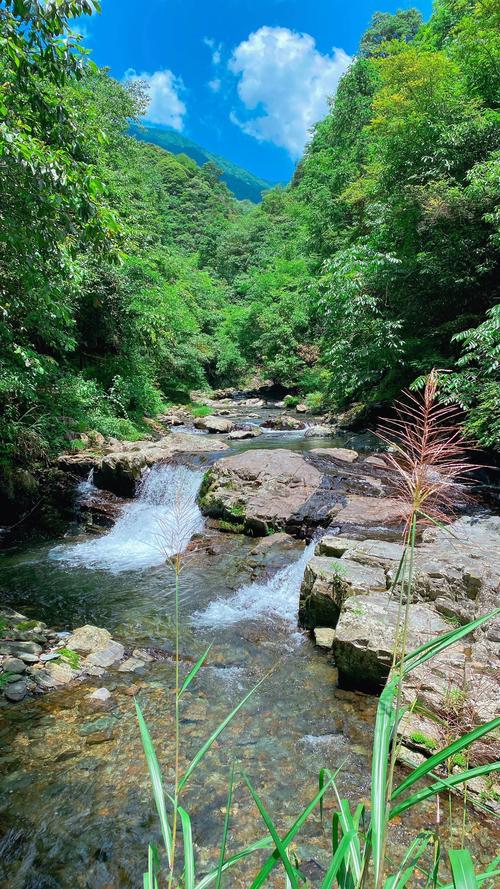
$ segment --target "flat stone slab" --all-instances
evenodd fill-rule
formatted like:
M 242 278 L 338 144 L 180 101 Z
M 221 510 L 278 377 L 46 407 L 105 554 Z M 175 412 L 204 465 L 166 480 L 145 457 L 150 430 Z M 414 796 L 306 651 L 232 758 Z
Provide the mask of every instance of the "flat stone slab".
M 384 685 L 392 662 L 398 611 L 398 603 L 383 593 L 372 592 L 368 595 L 355 596 L 345 601 L 336 628 L 333 649 L 340 680 L 347 686 L 367 691 L 377 691 Z M 410 612 L 408 647 L 410 651 L 439 634 L 449 630 L 449 625 L 432 609 L 422 605 L 413 605 Z
M 348 496 L 347 505 L 336 514 L 333 524 L 341 529 L 343 534 L 348 536 L 350 532 L 364 533 L 372 536 L 374 531 L 391 531 L 394 536 L 400 538 L 403 521 L 403 507 L 399 500 L 389 497 L 371 497 L 353 494 Z
M 356 597 L 374 590 L 386 590 L 386 575 L 382 569 L 361 564 L 345 559 L 339 559 L 323 556 L 314 556 L 309 562 L 306 567 L 300 593 L 299 610 L 299 624 L 307 628 L 324 627 L 335 628 L 345 601 L 352 596 Z

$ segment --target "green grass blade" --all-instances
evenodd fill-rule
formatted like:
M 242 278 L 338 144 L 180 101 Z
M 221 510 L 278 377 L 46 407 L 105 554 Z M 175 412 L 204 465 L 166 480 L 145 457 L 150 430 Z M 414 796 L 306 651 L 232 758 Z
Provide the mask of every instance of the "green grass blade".
M 486 872 L 476 875 L 476 882 L 478 886 L 482 885 L 486 881 L 500 875 L 500 869 L 490 872 Z M 445 885 L 440 885 L 439 889 L 455 889 L 455 883 L 450 883 Z
M 396 874 L 388 877 L 383 886 L 383 889 L 404 889 L 412 877 L 420 859 L 430 842 L 434 840 L 434 835 L 430 831 L 417 836 L 410 845 L 402 861 Z
M 196 663 L 188 674 L 185 678 L 180 689 L 179 694 L 179 699 L 197 674 L 207 657 L 212 647 L 213 643 L 211 643 L 205 652 Z
M 172 841 L 171 832 L 166 810 L 164 790 L 163 789 L 162 778 L 154 746 L 141 710 L 137 700 L 135 700 L 135 705 L 141 736 L 144 751 L 152 785 L 153 795 L 158 814 L 163 840 L 167 855 L 169 865 L 171 864 L 172 850 Z
M 192 831 L 190 818 L 187 812 L 183 807 L 179 805 L 178 811 L 181 821 L 183 834 L 184 856 L 184 883 L 185 889 L 194 889 L 195 883 L 195 871 L 194 852 L 192 836 Z
M 202 746 L 195 756 L 182 777 L 179 782 L 179 791 L 184 787 L 189 777 L 198 765 L 210 748 L 214 742 L 239 711 L 269 676 L 271 671 L 269 671 L 243 698 L 238 704 L 219 725 Z
M 235 864 L 257 851 L 270 848 L 273 844 L 271 838 L 267 836 L 258 840 L 226 859 L 222 868 L 223 874 Z M 196 885 L 195 889 L 206 889 L 210 884 L 216 880 L 220 868 L 218 867 L 204 876 L 200 882 Z
M 219 857 L 219 862 L 218 866 L 216 884 L 215 889 L 220 889 L 222 880 L 222 876 L 229 825 L 230 813 L 232 803 L 232 799 L 234 779 L 234 763 L 233 763 L 230 776 L 227 801 L 226 810 L 224 821 L 222 841 Z
M 411 671 L 464 637 L 492 618 L 500 614 L 500 608 L 463 626 L 450 631 L 422 645 L 407 655 L 404 660 L 404 671 L 406 676 Z
M 149 844 L 148 849 L 148 871 L 147 875 L 148 879 L 148 889 L 157 889 L 157 876 L 160 869 L 160 864 L 157 846 Z
M 429 773 L 438 765 L 446 760 L 484 735 L 492 731 L 500 726 L 500 717 L 498 717 L 462 736 L 451 744 L 429 758 L 414 770 L 410 774 L 393 792 L 392 799 L 396 798 L 420 779 Z
M 300 815 L 296 820 L 283 839 L 282 843 L 285 849 L 298 832 L 311 813 L 318 804 L 340 770 L 343 764 L 334 772 L 334 774 L 318 792 L 311 802 L 305 807 Z M 279 857 L 276 848 L 266 861 L 252 883 L 250 889 L 257 889 L 264 884 L 268 876 L 279 860 Z
M 463 771 L 446 778 L 440 779 L 436 782 L 413 795 L 391 809 L 390 814 L 391 819 L 409 808 L 442 791 L 468 781 L 474 778 L 500 770 L 500 762 L 494 762 Z
M 293 867 L 286 852 L 286 848 L 283 844 L 279 836 L 272 820 L 246 774 L 242 774 L 256 805 L 264 821 L 287 874 L 291 889 L 299 889 L 298 881 Z
M 337 848 L 323 880 L 321 884 L 321 889 L 332 889 L 334 879 L 342 865 L 345 864 L 345 859 L 349 852 L 349 847 L 354 835 L 354 830 L 344 835 Z
M 394 679 L 384 689 L 380 697 L 377 712 L 373 744 L 372 765 L 371 812 L 371 839 L 373 854 L 374 884 L 378 886 L 383 865 L 382 861 L 387 817 L 386 802 L 388 767 L 391 740 L 396 726 L 396 716 L 393 705 L 397 690 L 397 683 Z
M 453 883 L 454 889 L 477 889 L 477 882 L 473 864 L 470 853 L 466 848 L 459 850 L 449 850 L 448 854 L 452 873 Z

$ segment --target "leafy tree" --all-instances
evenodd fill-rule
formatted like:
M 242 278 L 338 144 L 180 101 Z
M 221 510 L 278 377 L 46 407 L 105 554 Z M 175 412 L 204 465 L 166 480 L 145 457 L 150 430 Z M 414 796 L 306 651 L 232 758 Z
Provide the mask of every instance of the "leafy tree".
M 406 10 L 398 10 L 395 14 L 375 12 L 368 28 L 365 32 L 360 42 L 360 55 L 365 58 L 376 56 L 384 56 L 388 51 L 387 44 L 393 40 L 409 42 L 414 39 L 422 23 L 422 17 L 420 11 L 413 7 Z

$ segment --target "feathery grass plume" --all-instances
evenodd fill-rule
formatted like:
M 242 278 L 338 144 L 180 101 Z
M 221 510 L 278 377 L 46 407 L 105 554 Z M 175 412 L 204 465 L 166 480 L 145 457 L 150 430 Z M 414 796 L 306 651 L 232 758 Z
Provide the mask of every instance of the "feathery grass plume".
M 408 539 L 413 519 L 419 526 L 433 524 L 446 524 L 453 519 L 457 505 L 466 503 L 471 497 L 466 488 L 470 473 L 481 467 L 465 458 L 474 447 L 464 436 L 459 421 L 461 416 L 459 407 L 441 404 L 437 401 L 438 373 L 434 368 L 428 376 L 422 395 L 416 395 L 409 391 L 404 392 L 406 400 L 396 402 L 396 417 L 388 419 L 377 429 L 376 434 L 391 449 L 384 455 L 390 467 L 396 472 L 392 483 L 395 495 L 401 504 L 401 514 L 405 524 L 405 538 Z

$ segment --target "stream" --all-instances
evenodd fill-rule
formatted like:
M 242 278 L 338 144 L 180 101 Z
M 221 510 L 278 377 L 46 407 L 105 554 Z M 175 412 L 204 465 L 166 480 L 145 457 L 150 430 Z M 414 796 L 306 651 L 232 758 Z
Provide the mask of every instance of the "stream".
M 128 503 L 114 527 L 100 536 L 71 532 L 63 539 L 11 549 L 2 556 L 1 590 L 4 603 L 63 631 L 89 622 L 107 628 L 127 649 L 146 648 L 157 657 L 134 675 L 112 668 L 102 677 L 12 705 L 1 705 L 0 886 L 15 889 L 140 889 L 149 843 L 160 839 L 131 693 L 135 692 L 151 731 L 167 785 L 173 774 L 174 575 L 167 556 L 185 550 L 180 581 L 180 641 L 183 676 L 211 642 L 210 658 L 182 699 L 181 768 L 185 768 L 208 735 L 246 693 L 269 670 L 267 679 L 221 736 L 188 783 L 183 805 L 191 814 L 199 875 L 215 864 L 222 830 L 229 773 L 233 760 L 245 770 L 283 832 L 317 791 L 318 769 L 342 767 L 338 781 L 341 794 L 353 802 L 366 800 L 370 793 L 370 746 L 376 699 L 337 688 L 331 658 L 297 630 L 296 617 L 300 583 L 314 544 L 288 540 L 264 548 L 254 539 L 207 529 L 195 500 L 204 471 L 194 461 L 188 465 L 157 465 L 147 474 L 136 499 Z M 328 857 L 329 837 L 316 815 L 307 822 L 295 847 L 305 872 L 315 886 Z M 266 830 L 241 782 L 235 790 L 230 851 L 263 835 Z M 311 439 L 295 433 L 271 433 L 233 447 L 234 451 L 250 447 L 285 447 L 299 450 L 340 444 L 358 449 L 374 446 L 363 438 Z M 248 886 L 258 864 L 254 857 L 226 878 L 227 889 Z M 469 833 L 479 857 L 487 860 L 489 841 L 481 819 L 472 818 Z M 394 855 L 416 825 L 411 816 L 394 827 L 391 846 Z M 97 710 L 87 697 L 94 688 L 104 686 L 112 692 L 108 705 Z M 277 871 L 269 886 L 284 886 L 284 875 Z

